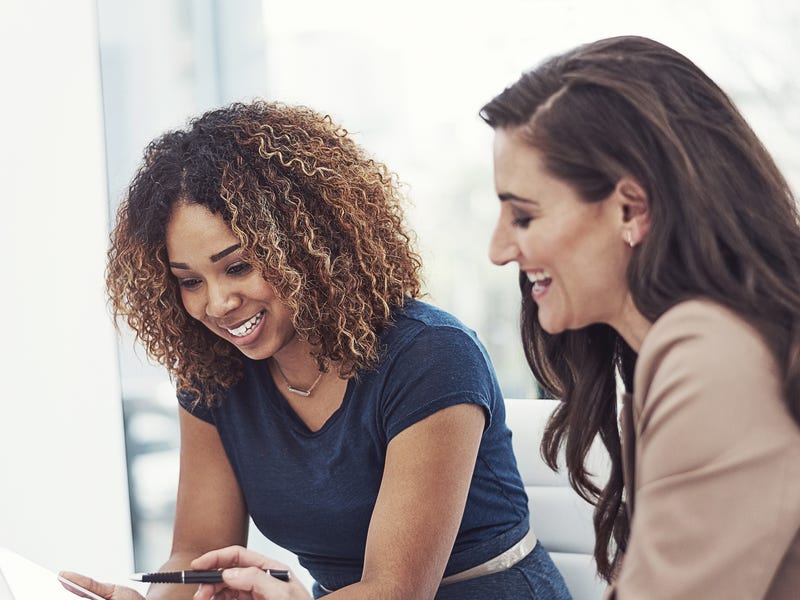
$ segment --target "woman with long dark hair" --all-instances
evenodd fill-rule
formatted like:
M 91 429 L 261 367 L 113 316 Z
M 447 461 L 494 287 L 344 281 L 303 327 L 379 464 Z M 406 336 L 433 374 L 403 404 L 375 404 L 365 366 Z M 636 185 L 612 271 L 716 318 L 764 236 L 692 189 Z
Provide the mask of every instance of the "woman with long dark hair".
M 522 296 L 522 337 L 528 361 L 537 380 L 562 403 L 550 419 L 541 450 L 553 468 L 563 447 L 571 483 L 584 498 L 595 503 L 596 561 L 600 574 L 611 583 L 610 598 L 799 598 L 800 584 L 800 229 L 794 196 L 769 154 L 725 93 L 686 57 L 660 43 L 637 36 L 596 41 L 555 57 L 527 73 L 482 108 L 481 115 L 494 130 L 495 181 L 501 207 L 489 254 L 496 264 L 518 263 Z M 611 477 L 601 490 L 583 464 L 591 443 L 598 434 L 611 457 Z

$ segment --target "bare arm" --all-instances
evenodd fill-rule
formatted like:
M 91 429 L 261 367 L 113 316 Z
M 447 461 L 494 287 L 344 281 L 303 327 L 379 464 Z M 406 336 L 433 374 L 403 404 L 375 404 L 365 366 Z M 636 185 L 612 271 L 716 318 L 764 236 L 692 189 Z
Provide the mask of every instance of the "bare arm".
M 452 549 L 462 517 L 486 418 L 483 408 L 472 404 L 460 404 L 439 411 L 400 433 L 389 443 L 384 475 L 367 537 L 364 572 L 361 582 L 333 594 L 331 598 L 429 599 L 434 597 Z
M 243 496 L 215 427 L 195 417 L 181 407 L 180 412 L 180 471 L 171 555 L 161 570 L 177 570 L 189 568 L 190 561 L 210 550 L 231 545 L 246 545 L 248 517 Z M 172 600 L 191 599 L 196 591 L 196 586 L 152 585 L 147 594 L 148 600 L 168 599 Z

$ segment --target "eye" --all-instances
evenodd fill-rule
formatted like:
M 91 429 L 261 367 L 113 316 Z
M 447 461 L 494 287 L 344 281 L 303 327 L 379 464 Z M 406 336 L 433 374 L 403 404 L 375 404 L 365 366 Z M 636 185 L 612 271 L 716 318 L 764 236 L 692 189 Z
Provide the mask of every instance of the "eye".
M 178 283 L 180 287 L 185 289 L 190 290 L 197 288 L 201 283 L 200 279 L 194 278 L 188 278 L 184 279 L 179 279 Z
M 533 219 L 534 217 L 530 215 L 528 211 L 524 211 L 512 205 L 511 209 L 512 225 L 515 227 L 525 229 Z
M 240 262 L 232 265 L 228 268 L 226 272 L 231 275 L 241 275 L 249 273 L 252 270 L 252 266 L 248 263 L 244 262 Z
M 532 217 L 528 216 L 521 216 L 519 217 L 515 217 L 512 221 L 512 226 L 525 229 L 533 219 Z

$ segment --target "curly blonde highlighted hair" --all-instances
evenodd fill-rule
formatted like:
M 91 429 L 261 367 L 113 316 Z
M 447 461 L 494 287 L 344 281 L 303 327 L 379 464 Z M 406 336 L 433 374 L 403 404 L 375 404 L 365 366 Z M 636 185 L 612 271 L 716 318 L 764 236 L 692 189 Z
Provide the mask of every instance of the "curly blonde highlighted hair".
M 297 335 L 318 348 L 316 357 L 322 369 L 330 362 L 340 363 L 339 376 L 348 377 L 376 365 L 379 355 L 378 334 L 390 323 L 392 310 L 420 293 L 420 261 L 403 221 L 402 196 L 395 176 L 382 164 L 373 160 L 328 117 L 304 107 L 259 101 L 213 110 L 190 122 L 186 129 L 169 132 L 153 141 L 145 150 L 144 161 L 119 208 L 109 250 L 106 280 L 114 320 L 125 319 L 150 357 L 166 367 L 182 389 L 197 392 L 200 385 L 209 404 L 220 389 L 234 385 L 241 377 L 240 351 L 189 316 L 183 307 L 176 279 L 169 271 L 165 239 L 166 226 L 176 202 L 196 203 L 223 217 L 240 241 L 243 258 L 257 268 L 291 310 Z

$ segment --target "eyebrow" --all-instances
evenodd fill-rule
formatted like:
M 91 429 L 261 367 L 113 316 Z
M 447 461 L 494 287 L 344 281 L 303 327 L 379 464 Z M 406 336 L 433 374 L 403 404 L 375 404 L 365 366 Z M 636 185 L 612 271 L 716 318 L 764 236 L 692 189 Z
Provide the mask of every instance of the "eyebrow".
M 520 197 L 512 193 L 499 193 L 498 197 L 501 202 L 508 201 L 516 201 L 536 205 L 540 204 L 536 200 Z
M 233 252 L 240 248 L 240 244 L 235 244 L 211 256 L 210 259 L 212 262 L 216 262 L 227 256 Z
M 211 262 L 217 262 L 223 258 L 229 255 L 240 248 L 240 244 L 235 244 L 217 253 L 210 256 Z M 172 268 L 184 270 L 190 270 L 189 265 L 185 263 L 169 262 L 169 266 Z

